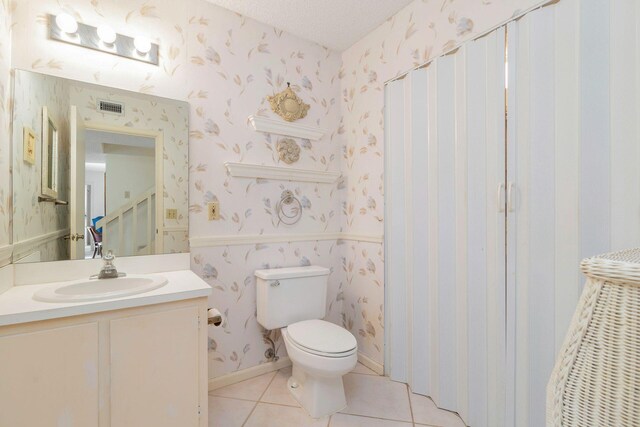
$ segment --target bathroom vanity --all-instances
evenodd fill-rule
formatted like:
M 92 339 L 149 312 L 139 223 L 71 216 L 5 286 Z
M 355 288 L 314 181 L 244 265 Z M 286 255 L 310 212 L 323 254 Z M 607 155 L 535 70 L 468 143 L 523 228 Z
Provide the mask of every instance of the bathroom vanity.
M 21 70 L 12 71 L 12 123 L 13 217 L 9 245 L 0 249 L 0 267 L 0 427 L 134 427 L 157 426 L 203 427 L 207 425 L 207 298 L 212 288 L 190 271 L 188 232 L 188 155 L 189 105 L 184 102 Z M 110 251 L 119 257 L 113 265 Z
M 128 266 L 136 278 L 161 278 L 167 281 L 161 286 L 141 293 L 115 298 L 76 302 L 44 302 L 33 298 L 35 294 L 62 288 L 69 289 L 69 282 L 17 284 L 0 295 L 0 426 L 24 427 L 41 426 L 112 426 L 117 427 L 144 426 L 207 426 L 207 297 L 211 291 L 209 286 L 188 269 L 188 254 L 143 257 L 149 261 L 158 257 L 166 261 L 152 264 L 164 265 L 164 269 L 180 267 L 166 262 L 167 257 L 178 257 L 185 270 L 174 271 Z M 68 278 L 75 274 L 75 286 L 86 282 L 88 266 L 95 262 L 70 261 L 48 265 L 55 271 L 48 276 Z M 29 276 L 36 280 L 46 272 L 44 264 L 38 264 Z M 100 290 L 100 281 L 95 280 L 92 288 L 81 288 L 86 295 Z M 15 279 L 20 282 L 25 266 L 16 265 Z

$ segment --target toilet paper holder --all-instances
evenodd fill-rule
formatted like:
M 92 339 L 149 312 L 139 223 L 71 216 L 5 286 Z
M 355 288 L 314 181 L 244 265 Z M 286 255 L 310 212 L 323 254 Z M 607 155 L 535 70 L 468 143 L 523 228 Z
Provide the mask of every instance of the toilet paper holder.
M 223 320 L 222 315 L 217 309 L 213 308 L 209 308 L 207 312 L 208 318 L 208 322 L 207 320 L 208 325 L 219 326 L 223 323 Z

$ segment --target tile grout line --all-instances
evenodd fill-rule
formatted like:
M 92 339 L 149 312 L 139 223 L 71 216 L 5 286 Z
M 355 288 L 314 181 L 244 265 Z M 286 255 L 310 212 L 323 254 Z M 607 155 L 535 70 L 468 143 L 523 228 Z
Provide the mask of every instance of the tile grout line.
M 244 427 L 250 418 L 251 416 L 254 412 L 259 402 L 255 402 L 253 407 L 249 414 L 248 414 L 246 418 L 242 424 L 242 427 Z
M 415 419 L 414 417 L 412 403 L 410 394 L 409 385 L 407 384 L 405 384 L 406 388 L 408 401 L 410 410 L 411 417 L 411 421 L 414 427 L 415 427 Z
M 249 399 L 238 398 L 234 397 L 214 396 L 232 400 L 238 400 L 248 402 L 255 402 L 252 409 L 242 424 L 242 427 L 246 426 L 251 417 L 254 413 L 259 403 L 263 403 L 266 405 L 272 405 L 293 408 L 301 408 L 298 406 L 294 406 L 278 403 L 263 402 L 262 400 L 282 369 L 275 371 L 275 373 L 256 401 Z M 401 420 L 390 418 L 379 417 L 361 414 L 352 414 L 340 411 L 339 413 L 351 416 L 362 417 L 372 419 L 376 419 L 384 421 L 393 421 L 398 422 L 411 423 L 413 427 L 421 427 L 422 425 L 416 424 L 413 412 L 413 408 L 410 396 L 409 386 L 405 384 L 410 409 L 411 421 Z M 330 427 L 334 413 L 328 418 L 326 427 Z M 356 373 L 359 375 L 364 375 L 384 378 L 376 374 Z
M 221 399 L 237 400 L 247 402 L 259 402 L 257 401 L 252 399 L 233 397 L 224 396 L 220 396 L 213 394 L 209 394 L 210 397 L 223 398 Z
M 263 390 L 257 400 L 239 398 L 235 397 L 220 396 L 216 396 L 224 399 L 244 401 L 247 402 L 253 402 L 254 404 L 251 410 L 242 424 L 242 427 L 246 426 L 248 422 L 254 413 L 259 403 L 263 403 L 266 405 L 270 405 L 300 409 L 300 407 L 279 403 L 272 403 L 262 401 L 267 392 L 272 385 L 278 375 L 283 369 L 276 370 L 269 382 Z M 362 414 L 352 414 L 344 412 L 337 412 L 349 416 L 353 416 L 386 421 L 391 421 L 409 423 L 414 427 L 422 427 L 422 425 L 416 424 L 413 412 L 413 406 L 411 400 L 411 393 L 407 384 L 405 384 L 411 417 L 411 421 L 380 417 Z M 332 423 L 334 413 L 328 417 L 326 427 L 330 427 Z M 359 375 L 364 375 L 376 377 L 383 377 L 376 374 L 356 373 Z M 211 393 L 210 396 L 214 396 Z
M 391 421 L 405 423 L 413 424 L 413 414 L 411 408 L 411 404 L 410 397 L 408 396 L 410 408 L 411 420 L 392 418 L 376 416 L 359 413 L 345 412 L 346 408 L 338 412 L 338 413 L 350 416 L 363 417 L 371 419 L 376 419 L 384 421 Z M 373 375 L 363 374 L 367 376 L 376 377 L 385 381 L 386 382 L 391 382 L 389 378 L 384 376 L 378 375 Z M 351 372 L 346 375 L 354 374 Z M 401 384 L 403 385 L 408 386 L 405 384 Z M 408 394 L 408 388 L 407 391 Z
M 270 383 L 269 385 L 263 394 L 259 399 L 258 403 L 263 403 L 269 405 L 273 405 L 286 407 L 293 408 L 300 408 L 302 409 L 301 405 L 296 400 L 296 405 L 287 404 L 283 403 L 270 402 L 262 400 L 266 394 L 272 384 Z M 278 370 L 272 381 L 272 383 L 281 371 L 289 368 L 283 368 L 279 370 Z M 287 385 L 286 382 L 285 385 Z M 289 390 L 286 391 L 289 392 Z
M 244 427 L 255 410 L 255 409 L 260 402 L 266 405 L 272 405 L 286 407 L 290 408 L 303 409 L 302 407 L 298 406 L 294 406 L 276 403 L 263 402 L 262 400 L 264 396 L 272 384 L 275 379 L 278 375 L 278 374 L 282 369 L 275 371 L 275 374 L 256 402 L 252 410 L 247 417 L 247 418 L 242 425 Z M 326 427 L 330 426 L 332 415 L 330 415 L 327 421 Z
M 441 408 L 437 405 L 431 396 L 426 396 L 436 407 L 438 410 L 453 414 L 454 414 L 464 423 L 462 424 L 466 426 L 466 424 L 458 412 L 453 411 Z M 428 426 L 431 427 L 442 427 L 440 426 Z
M 264 401 L 258 401 L 258 403 L 262 403 L 267 405 L 271 405 L 284 407 L 293 408 L 302 408 L 301 406 L 297 406 L 279 403 L 268 402 Z
M 243 421 L 242 427 L 244 427 L 249 420 L 252 415 L 255 411 L 256 408 L 260 402 L 267 390 L 270 386 L 274 380 L 280 370 L 277 370 L 259 397 L 251 411 L 248 415 L 244 422 Z
M 368 415 L 352 413 L 342 412 L 337 412 L 337 414 L 339 414 L 356 417 L 360 417 L 385 421 L 389 421 L 405 423 L 412 423 L 412 421 L 403 420 L 391 418 L 386 418 Z

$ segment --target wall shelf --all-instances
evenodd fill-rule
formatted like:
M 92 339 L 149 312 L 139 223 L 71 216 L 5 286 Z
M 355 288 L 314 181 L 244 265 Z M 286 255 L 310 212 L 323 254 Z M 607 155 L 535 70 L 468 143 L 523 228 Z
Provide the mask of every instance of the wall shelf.
M 327 130 L 320 128 L 306 125 L 291 123 L 284 121 L 275 120 L 251 115 L 247 119 L 255 131 L 281 135 L 306 139 L 313 140 L 320 140 L 327 131 Z
M 328 183 L 332 183 L 336 181 L 340 175 L 338 172 L 315 171 L 311 170 L 259 165 L 236 163 L 226 162 L 225 166 L 232 177 L 249 178 L 258 178 L 276 180 L 305 182 Z
M 38 196 L 38 202 L 40 203 L 44 202 L 53 203 L 56 205 L 68 205 L 68 201 L 65 201 L 54 198 L 47 196 Z

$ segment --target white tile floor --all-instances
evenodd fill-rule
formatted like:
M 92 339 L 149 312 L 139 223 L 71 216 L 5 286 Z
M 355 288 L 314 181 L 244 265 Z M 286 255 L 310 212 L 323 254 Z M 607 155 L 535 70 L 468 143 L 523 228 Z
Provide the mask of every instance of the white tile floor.
M 430 398 L 411 393 L 405 384 L 394 382 L 378 375 L 359 363 L 355 370 L 344 377 L 345 388 L 348 406 L 338 414 L 318 420 L 311 419 L 289 393 L 286 384 L 292 368 L 287 368 L 209 392 L 209 427 L 413 427 L 426 426 L 449 427 L 464 427 L 464 423 L 455 413 L 438 409 Z

